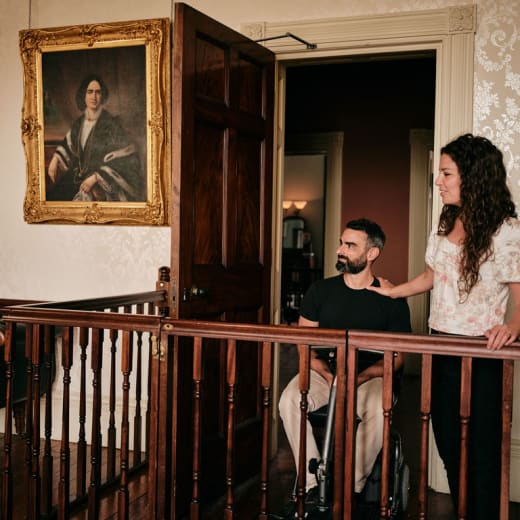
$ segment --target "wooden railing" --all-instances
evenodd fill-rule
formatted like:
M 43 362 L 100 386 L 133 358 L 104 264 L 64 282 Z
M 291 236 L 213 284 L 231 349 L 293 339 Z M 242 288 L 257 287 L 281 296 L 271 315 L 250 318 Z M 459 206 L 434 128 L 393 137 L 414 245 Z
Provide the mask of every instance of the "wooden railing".
M 1 518 L 67 518 L 87 505 L 89 519 L 99 519 L 102 496 L 116 492 L 122 518 L 128 518 L 128 483 L 133 473 L 146 470 L 148 449 L 149 403 L 148 365 L 160 330 L 160 311 L 165 301 L 165 291 L 154 291 L 139 294 L 70 302 L 30 304 L 3 308 L 2 317 L 6 325 L 4 353 L 6 386 L 2 486 Z M 18 379 L 25 379 L 27 400 L 23 440 L 25 445 L 23 466 L 12 458 L 15 446 L 12 424 L 13 390 Z M 14 370 L 15 329 L 21 326 L 26 328 L 26 371 Z M 24 486 L 24 500 L 13 503 L 13 486 Z M 49 387 L 42 392 L 39 385 L 45 371 Z M 52 449 L 59 442 L 59 457 Z M 51 387 L 50 372 L 56 373 Z
M 421 385 L 421 407 L 415 419 L 421 422 L 419 506 L 419 518 L 428 518 L 427 501 L 429 429 L 431 389 L 431 369 L 432 355 L 439 354 L 462 357 L 464 369 L 471 380 L 471 358 L 476 357 L 504 359 L 503 382 L 503 428 L 500 520 L 507 520 L 509 516 L 509 469 L 511 436 L 513 377 L 514 360 L 520 359 L 519 343 L 494 353 L 485 348 L 485 340 L 459 337 L 349 331 L 346 339 L 342 331 L 279 326 L 275 327 L 172 320 L 165 320 L 162 330 L 164 336 L 193 338 L 192 348 L 196 351 L 193 372 L 193 413 L 190 418 L 196 438 L 201 438 L 200 423 L 201 370 L 202 364 L 201 345 L 205 338 L 217 338 L 227 342 L 228 361 L 226 368 L 228 419 L 229 417 L 225 459 L 233 461 L 235 449 L 232 431 L 236 366 L 233 353 L 238 341 L 261 344 L 262 428 L 262 454 L 259 490 L 261 496 L 258 519 L 268 519 L 269 490 L 273 483 L 268 480 L 268 459 L 272 406 L 272 360 L 273 346 L 277 343 L 298 345 L 301 400 L 301 438 L 297 488 L 299 518 L 303 518 L 305 459 L 305 420 L 308 408 L 307 395 L 309 389 L 310 347 L 315 344 L 337 348 L 337 391 L 334 445 L 335 461 L 344 460 L 344 465 L 336 464 L 334 471 L 334 496 L 333 519 L 351 518 L 353 509 L 355 435 L 357 354 L 359 348 L 384 351 L 384 378 L 382 412 L 384 416 L 383 475 L 389 475 L 390 447 L 390 426 L 392 418 L 394 353 L 398 352 L 422 354 Z M 192 471 L 191 518 L 199 518 L 202 500 L 199 494 L 199 476 L 202 470 L 199 466 L 201 443 L 194 441 L 192 457 L 193 464 Z M 235 510 L 233 468 L 230 463 L 226 468 L 225 482 L 227 486 L 225 510 L 230 518 Z M 388 518 L 389 497 L 388 479 L 382 478 L 381 519 Z M 463 422 L 467 424 L 470 396 L 469 386 L 462 386 L 461 410 Z M 157 517 L 166 516 L 167 511 L 176 511 L 173 503 L 168 510 L 162 508 L 167 501 L 158 504 Z M 464 518 L 466 505 L 462 499 L 458 518 Z M 462 447 L 464 453 L 468 439 Z
M 456 513 L 458 518 L 466 518 L 466 498 L 468 439 L 468 427 L 470 419 L 472 359 L 476 358 L 503 359 L 502 404 L 502 428 L 500 500 L 500 520 L 507 520 L 509 516 L 510 462 L 511 450 L 511 431 L 513 404 L 514 361 L 520 359 L 519 341 L 498 351 L 491 351 L 486 349 L 486 340 L 452 336 L 397 334 L 351 331 L 348 338 L 348 347 L 346 379 L 347 403 L 347 418 L 351 418 L 355 410 L 356 387 L 351 381 L 355 381 L 356 365 L 356 351 L 360 349 L 374 349 L 384 351 L 384 371 L 383 410 L 385 421 L 383 455 L 383 472 L 387 475 L 389 460 L 389 427 L 391 419 L 393 352 L 421 354 L 421 400 L 417 418 L 421 424 L 419 503 L 419 519 L 428 518 L 427 500 L 429 425 L 431 406 L 432 374 L 432 355 L 456 356 L 462 359 L 460 401 L 461 433 L 461 476 L 459 502 L 459 509 Z M 352 455 L 355 449 L 353 436 L 347 433 L 346 438 L 345 499 L 346 509 L 350 506 L 349 502 L 352 473 L 348 461 L 353 459 Z M 381 503 L 381 518 L 385 518 L 384 514 L 387 506 L 388 493 L 384 478 Z
M 129 484 L 134 472 L 147 468 L 147 513 L 149 518 L 201 518 L 207 503 L 201 480 L 212 461 L 201 457 L 205 435 L 204 409 L 206 396 L 218 393 L 225 402 L 225 422 L 222 446 L 223 452 L 213 456 L 224 460 L 222 518 L 240 518 L 237 482 L 237 412 L 243 388 L 238 383 L 237 351 L 253 349 L 258 358 L 258 421 L 261 433 L 258 460 L 247 461 L 258 466 L 258 507 L 253 516 L 265 520 L 272 509 L 270 497 L 277 484 L 270 471 L 276 411 L 273 388 L 278 376 L 273 371 L 277 344 L 297 345 L 299 357 L 302 423 L 306 417 L 311 345 L 326 345 L 337 349 L 337 392 L 335 438 L 335 460 L 345 462 L 334 466 L 334 519 L 350 518 L 353 504 L 353 481 L 356 355 L 358 349 L 368 348 L 384 351 L 384 396 L 382 406 L 384 421 L 383 471 L 388 474 L 394 352 L 422 354 L 421 407 L 410 420 L 421 421 L 419 518 L 428 518 L 427 501 L 428 454 L 432 354 L 461 356 L 465 372 L 470 374 L 472 357 L 492 357 L 504 360 L 501 520 L 508 518 L 513 362 L 520 358 L 519 344 L 491 353 L 480 339 L 351 331 L 347 335 L 342 331 L 323 329 L 176 320 L 162 316 L 167 294 L 161 290 L 137 295 L 87 301 L 8 307 L 3 314 L 7 324 L 5 356 L 7 382 L 1 505 L 2 518 L 14 518 L 13 481 L 16 469 L 12 459 L 13 440 L 11 414 L 13 382 L 20 375 L 11 372 L 14 324 L 23 323 L 32 330 L 28 353 L 31 377 L 27 380 L 33 405 L 27 409 L 26 454 L 23 471 L 28 497 L 22 513 L 27 518 L 55 517 L 68 519 L 77 509 L 86 508 L 90 519 L 103 518 L 100 503 L 107 492 L 117 499 L 117 518 L 129 518 Z M 213 344 L 225 349 L 225 361 L 221 388 L 211 388 L 204 378 L 203 363 Z M 40 402 L 38 387 L 44 354 L 57 355 L 58 378 Z M 189 407 L 179 402 L 179 374 L 187 369 L 176 364 L 184 348 L 192 355 L 188 376 L 191 386 Z M 189 482 L 179 482 L 178 458 L 189 449 Z M 51 479 L 57 465 L 49 451 L 52 439 L 60 442 L 58 479 Z M 192 443 L 179 446 L 178 429 L 190 424 Z M 60 432 L 51 430 L 56 398 L 61 403 Z M 299 516 L 303 518 L 304 477 L 299 478 L 297 486 Z M 381 500 L 381 518 L 387 518 L 388 488 L 383 484 Z M 300 476 L 305 474 L 304 439 L 298 463 Z M 467 411 L 470 397 L 466 387 L 462 392 L 461 407 Z M 70 427 L 78 423 L 78 433 L 72 438 Z M 77 408 L 71 397 L 79 387 Z

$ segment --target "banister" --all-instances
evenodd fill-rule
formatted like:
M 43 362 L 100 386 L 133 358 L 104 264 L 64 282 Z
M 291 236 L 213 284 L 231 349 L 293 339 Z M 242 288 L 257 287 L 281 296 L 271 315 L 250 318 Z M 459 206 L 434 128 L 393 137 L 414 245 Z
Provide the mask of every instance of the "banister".
M 276 403 L 271 402 L 272 343 L 286 343 L 296 345 L 308 357 L 307 349 L 316 344 L 338 348 L 339 400 L 341 404 L 337 417 L 339 426 L 354 417 L 355 389 L 355 357 L 357 348 L 422 355 L 427 368 L 422 370 L 423 384 L 418 418 L 421 422 L 421 468 L 427 468 L 430 377 L 431 355 L 440 354 L 462 357 L 489 358 L 508 360 L 520 360 L 520 341 L 496 351 L 486 349 L 486 339 L 454 336 L 329 329 L 280 325 L 265 325 L 179 319 L 142 313 L 144 304 L 150 304 L 153 313 L 166 301 L 166 291 L 151 291 L 135 294 L 66 302 L 41 302 L 23 303 L 2 307 L 2 319 L 6 322 L 62 326 L 66 328 L 83 327 L 91 329 L 96 342 L 85 343 L 82 356 L 88 355 L 97 381 L 101 381 L 101 359 L 99 346 L 101 329 L 150 332 L 154 336 L 179 336 L 193 338 L 198 350 L 197 369 L 193 380 L 194 392 L 199 400 L 201 381 L 200 372 L 202 365 L 200 344 L 204 338 L 228 340 L 228 355 L 234 356 L 235 342 L 253 342 L 261 345 L 264 355 L 262 359 L 262 416 L 263 440 L 262 449 L 264 464 L 262 468 L 262 511 L 267 511 L 269 438 L 272 410 Z M 151 434 L 154 444 L 150 458 L 150 473 L 159 481 L 165 470 L 161 450 L 170 438 L 162 417 L 172 418 L 163 412 L 168 404 L 166 382 L 171 373 L 167 363 L 153 363 L 154 386 L 148 391 L 152 407 Z M 226 373 L 228 428 L 226 432 L 227 458 L 232 461 L 234 405 L 238 400 L 238 387 L 235 380 L 235 361 L 231 356 Z M 128 422 L 129 378 L 133 345 L 128 334 L 120 352 L 124 362 L 123 375 L 124 426 L 125 436 L 129 434 Z M 504 414 L 503 467 L 510 461 L 510 415 L 512 404 L 506 401 L 508 414 Z M 352 452 L 355 440 L 338 436 L 337 454 L 340 460 L 344 458 L 342 454 Z M 345 475 L 344 486 L 338 488 L 343 496 L 342 510 L 350 511 L 349 485 L 351 472 Z M 427 497 L 427 473 L 420 476 L 419 502 L 425 505 Z M 232 486 L 233 466 L 228 462 L 228 508 L 233 508 Z M 506 474 L 503 478 L 503 501 L 507 504 L 509 484 Z M 146 347 L 151 360 L 153 356 L 153 346 L 157 338 L 151 336 Z M 508 392 L 512 392 L 512 371 L 504 380 Z M 345 467 L 338 469 L 337 481 L 341 482 Z M 194 424 L 201 420 L 201 411 L 195 413 Z M 391 373 L 390 366 L 391 356 L 387 355 L 387 372 Z M 386 403 L 385 413 L 390 419 L 390 405 Z M 128 438 L 124 437 L 123 447 L 128 451 Z M 337 508 L 335 518 L 344 518 Z M 95 391 L 102 391 L 96 384 L 92 384 Z M 123 479 L 126 487 L 128 479 L 126 473 Z M 36 376 L 31 384 L 37 384 L 39 380 Z M 347 391 L 348 380 L 353 387 Z M 122 467 L 126 472 L 127 458 Z M 157 402 L 162 413 L 157 414 Z M 155 431 L 155 423 L 162 421 Z M 351 426 L 346 433 L 355 431 Z M 131 310 L 132 305 L 142 306 Z M 113 312 L 118 307 L 123 312 Z M 101 487 L 97 480 L 94 487 Z M 389 494 L 385 490 L 383 499 Z
M 124 330 L 144 330 L 158 332 L 160 328 L 160 316 L 141 314 L 130 314 L 110 312 L 101 312 L 47 309 L 41 309 L 37 308 L 25 309 L 12 307 L 7 309 L 1 320 L 8 322 L 18 322 L 47 325 L 102 328 Z
M 88 327 L 95 326 L 101 328 L 107 328 L 123 330 L 133 330 L 138 329 L 158 332 L 160 327 L 160 315 L 141 314 L 124 312 L 113 312 L 113 308 L 135 305 L 164 303 L 167 295 L 165 290 L 144 292 L 126 295 L 61 302 L 43 302 L 7 306 L 2 309 L 2 320 L 15 322 L 34 323 L 45 325 L 50 324 L 60 326 L 71 325 L 81 327 Z
M 49 308 L 61 310 L 101 310 L 118 306 L 128 305 L 132 305 L 151 302 L 156 303 L 161 303 L 166 301 L 166 291 L 149 291 L 129 294 L 87 299 L 64 301 L 39 302 L 17 305 L 17 307 L 29 309 L 38 309 Z
M 465 336 L 398 333 L 351 330 L 347 332 L 349 345 L 354 345 L 360 349 L 393 350 L 405 353 L 426 354 L 438 354 L 460 356 L 466 356 L 499 359 L 520 359 L 520 341 L 516 341 L 512 345 L 493 351 L 486 348 L 486 338 L 472 338 Z

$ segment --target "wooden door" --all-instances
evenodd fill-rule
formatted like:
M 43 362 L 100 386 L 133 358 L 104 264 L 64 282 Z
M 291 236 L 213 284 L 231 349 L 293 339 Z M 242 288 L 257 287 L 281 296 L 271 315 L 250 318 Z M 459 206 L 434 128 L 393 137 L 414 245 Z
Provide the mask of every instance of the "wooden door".
M 273 135 L 274 55 L 268 50 L 184 4 L 176 4 L 174 26 L 173 101 L 172 258 L 172 317 L 268 324 L 269 311 L 271 255 L 272 141 Z M 202 464 L 207 468 L 201 476 L 201 494 L 206 497 L 224 492 L 224 436 L 226 405 L 225 373 L 226 345 L 208 342 L 204 346 L 202 431 Z M 243 481 L 259 470 L 260 455 L 253 452 L 260 438 L 259 350 L 255 348 L 238 348 L 237 383 L 241 397 L 236 404 L 237 429 L 236 438 L 235 474 L 237 481 Z M 183 419 L 190 416 L 192 362 L 190 349 L 181 344 L 176 350 L 178 371 L 176 379 L 178 386 L 174 404 L 178 406 L 177 425 L 178 444 L 184 448 L 176 455 L 177 507 L 182 509 L 191 480 L 190 436 L 191 424 Z M 204 463 L 212 460 L 211 474 Z

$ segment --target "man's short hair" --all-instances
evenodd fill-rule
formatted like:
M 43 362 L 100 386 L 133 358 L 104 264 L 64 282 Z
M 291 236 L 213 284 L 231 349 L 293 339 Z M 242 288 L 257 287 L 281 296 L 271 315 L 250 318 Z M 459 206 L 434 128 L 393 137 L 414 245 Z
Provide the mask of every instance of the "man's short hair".
M 381 227 L 376 223 L 368 219 L 364 218 L 352 220 L 346 223 L 346 228 L 365 232 L 367 235 L 367 242 L 369 247 L 375 247 L 382 251 L 386 240 L 386 237 Z

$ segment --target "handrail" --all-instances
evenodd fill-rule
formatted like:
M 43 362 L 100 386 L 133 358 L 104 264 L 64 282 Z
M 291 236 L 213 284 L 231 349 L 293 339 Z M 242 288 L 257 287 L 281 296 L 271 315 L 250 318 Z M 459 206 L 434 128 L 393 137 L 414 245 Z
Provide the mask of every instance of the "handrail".
M 339 393 L 337 416 L 336 453 L 350 465 L 354 455 L 343 457 L 343 453 L 353 453 L 355 439 L 345 436 L 341 425 L 354 419 L 355 386 L 347 387 L 347 379 L 354 386 L 355 377 L 346 370 L 355 371 L 355 363 L 351 362 L 357 349 L 381 350 L 391 362 L 390 352 L 423 355 L 423 359 L 438 354 L 462 357 L 489 358 L 505 360 L 520 360 L 520 341 L 496 351 L 486 349 L 486 339 L 454 336 L 329 329 L 280 325 L 267 325 L 176 319 L 156 314 L 141 313 L 144 308 L 130 309 L 133 305 L 149 304 L 152 312 L 166 301 L 166 290 L 79 301 L 31 303 L 2 307 L 2 318 L 5 322 L 63 326 L 63 343 L 67 355 L 62 362 L 64 369 L 70 370 L 74 350 L 80 352 L 93 363 L 94 379 L 99 380 L 101 373 L 101 328 L 114 332 L 113 343 L 119 330 L 124 331 L 121 350 L 124 396 L 128 405 L 128 383 L 132 369 L 132 331 L 150 331 L 149 342 L 144 352 L 148 352 L 152 385 L 148 396 L 152 404 L 149 435 L 153 440 L 149 461 L 149 473 L 157 483 L 158 495 L 151 500 L 159 512 L 151 517 L 161 517 L 168 490 L 163 486 L 169 477 L 163 463 L 168 454 L 167 446 L 171 435 L 163 418 L 180 413 L 178 407 L 170 411 L 169 379 L 177 368 L 168 365 L 176 355 L 164 356 L 161 349 L 168 347 L 167 336 L 194 338 L 193 345 L 183 341 L 181 348 L 192 348 L 194 353 L 193 386 L 193 407 L 199 411 L 190 418 L 198 429 L 201 420 L 202 338 L 228 340 L 226 371 L 227 384 L 226 411 L 228 417 L 226 455 L 231 460 L 234 452 L 232 419 L 237 401 L 235 342 L 262 342 L 260 379 L 262 400 L 261 410 L 262 432 L 262 515 L 267 511 L 269 434 L 273 406 L 272 397 L 273 343 L 287 343 L 296 345 L 300 353 L 300 373 L 305 375 L 300 383 L 303 403 L 309 385 L 308 374 L 310 366 L 309 347 L 315 345 L 336 347 L 338 354 Z M 353 468 L 338 466 L 338 492 L 336 518 L 351 510 L 350 484 Z M 421 403 L 421 463 L 426 469 L 427 459 L 429 406 Z M 87 331 L 80 331 L 78 349 L 72 341 L 71 327 L 92 329 L 90 342 Z M 421 477 L 420 504 L 426 504 L 426 475 Z M 509 462 L 510 446 L 507 436 L 502 445 L 504 461 Z M 36 349 L 32 368 L 43 366 Z M 298 496 L 302 505 L 303 483 L 298 482 Z M 198 444 L 193 450 L 193 460 L 199 462 Z M 505 406 L 510 414 L 511 399 L 506 395 Z M 226 478 L 233 483 L 233 473 L 231 465 Z M 298 463 L 302 476 L 305 461 L 302 457 Z M 209 342 L 210 348 L 222 346 L 222 342 Z M 423 382 L 421 390 L 425 400 L 427 383 Z M 508 479 L 503 477 L 503 488 L 508 489 Z M 37 385 L 40 377 L 33 377 L 31 384 Z M 128 511 L 128 505 L 125 501 L 120 511 Z M 390 412 L 385 412 L 386 421 L 390 422 Z M 385 448 L 386 465 L 388 465 L 388 448 Z M 36 344 L 39 334 L 31 336 Z M 192 486 L 198 486 L 199 481 L 195 478 Z M 507 426 L 510 416 L 504 414 Z M 230 497 L 233 485 L 228 484 Z M 159 343 L 154 336 L 162 335 Z M 347 432 L 355 431 L 351 424 Z M 510 372 L 507 381 L 513 380 Z M 199 497 L 198 487 L 194 498 Z M 190 420 L 183 416 L 181 421 Z M 93 388 L 100 390 L 96 383 Z
M 10 306 L 20 305 L 24 305 L 32 303 L 44 303 L 42 302 L 37 300 L 17 299 L 4 298 L 0 298 L 0 313 L 3 308 Z
M 347 332 L 349 344 L 361 349 L 388 351 L 399 351 L 405 353 L 436 354 L 520 360 L 520 340 L 497 351 L 492 351 L 485 348 L 487 339 L 471 338 L 464 336 L 379 332 L 360 330 L 350 330 L 346 332 L 342 330 L 307 327 L 294 327 L 283 325 L 262 325 L 170 319 L 163 319 L 163 330 L 177 335 L 188 336 L 200 335 L 207 338 L 230 338 L 249 341 L 262 337 L 266 341 L 311 344 L 319 340 L 322 345 L 324 338 L 332 343 L 344 340 Z
M 46 308 L 60 310 L 100 310 L 119 306 L 140 304 L 152 302 L 157 303 L 164 302 L 166 298 L 166 291 L 151 291 L 121 295 L 97 298 L 64 301 L 38 302 L 15 305 L 22 309 L 30 309 L 32 311 L 36 309 L 44 309 Z
M 137 328 L 143 330 L 153 330 L 157 333 L 160 328 L 161 316 L 157 315 L 142 314 L 123 312 L 112 312 L 112 309 L 135 305 L 150 304 L 163 304 L 166 299 L 166 291 L 161 290 L 85 300 L 78 300 L 63 302 L 50 302 L 26 304 L 9 306 L 3 308 L 2 320 L 6 322 L 20 322 L 34 324 L 64 326 L 88 327 L 94 325 L 94 319 L 97 328 L 102 328 L 124 330 L 133 330 Z
M 309 384 L 309 348 L 313 345 L 329 345 L 338 347 L 338 389 L 340 393 L 336 408 L 337 420 L 335 435 L 335 452 L 338 459 L 346 461 L 344 466 L 339 465 L 335 470 L 334 518 L 346 518 L 351 514 L 353 506 L 352 494 L 354 469 L 353 465 L 355 444 L 354 431 L 356 392 L 356 350 L 378 350 L 385 353 L 384 413 L 383 472 L 388 475 L 390 456 L 390 432 L 392 393 L 393 352 L 413 353 L 423 355 L 423 379 L 421 389 L 421 449 L 420 454 L 422 470 L 419 489 L 419 506 L 421 514 L 425 516 L 427 509 L 427 480 L 426 475 L 429 434 L 427 427 L 430 411 L 429 383 L 431 366 L 431 356 L 437 354 L 456 356 L 463 358 L 491 358 L 505 360 L 504 375 L 505 389 L 503 404 L 503 428 L 502 455 L 504 468 L 509 464 L 512 404 L 512 385 L 505 382 L 512 380 L 512 361 L 520 358 L 520 341 L 496 351 L 486 349 L 486 338 L 471 338 L 460 336 L 378 332 L 359 330 L 344 331 L 332 329 L 280 326 L 256 325 L 188 320 L 164 319 L 162 333 L 168 335 L 194 337 L 194 347 L 199 352 L 193 378 L 194 390 L 194 409 L 198 410 L 194 419 L 194 431 L 199 431 L 200 411 L 200 340 L 204 338 L 221 339 L 233 342 L 241 340 L 271 344 L 276 342 L 297 344 L 300 355 L 299 367 L 302 417 L 306 415 Z M 501 478 L 502 500 L 506 505 L 502 507 L 501 518 L 507 518 L 509 476 L 504 469 Z M 300 457 L 297 463 L 299 476 L 305 473 L 305 457 L 306 449 L 305 436 L 301 435 Z M 304 480 L 300 476 L 297 483 L 298 513 L 303 515 Z M 383 485 L 381 499 L 381 518 L 386 517 L 389 505 L 389 489 Z M 198 480 L 194 479 L 194 501 L 198 502 Z M 272 402 L 266 397 L 264 404 L 268 416 Z M 199 455 L 195 448 L 192 460 L 199 461 Z M 262 489 L 267 488 L 268 484 L 266 479 L 262 484 Z M 198 475 L 199 467 L 195 465 L 193 472 Z M 228 450 L 233 450 L 233 446 L 228 443 Z M 267 380 L 262 383 L 269 389 Z
M 53 309 L 34 309 L 28 310 L 14 307 L 6 309 L 6 313 L 2 317 L 2 321 L 9 322 L 48 325 L 82 327 L 89 327 L 93 326 L 98 329 L 135 330 L 152 330 L 159 332 L 161 317 L 152 315 L 142 314 L 131 314 L 131 320 L 129 320 L 130 314 L 113 312 L 81 311 L 60 311 Z
M 262 341 L 275 342 L 285 342 L 299 344 L 312 344 L 317 342 L 321 345 L 328 345 L 323 343 L 323 339 L 332 344 L 345 343 L 345 331 L 341 330 L 310 327 L 293 327 L 285 325 L 264 325 L 221 322 L 212 322 L 196 320 L 185 320 L 165 318 L 163 322 L 163 328 L 165 332 L 181 336 L 202 336 L 206 338 L 225 338 L 248 341 L 258 341 L 260 337 Z
M 448 335 L 412 334 L 349 330 L 348 335 L 349 344 L 362 349 L 372 349 L 384 351 L 397 351 L 405 353 L 433 354 L 500 359 L 520 360 L 520 341 L 516 341 L 512 345 L 493 351 L 485 348 L 487 340 L 475 337 Z

